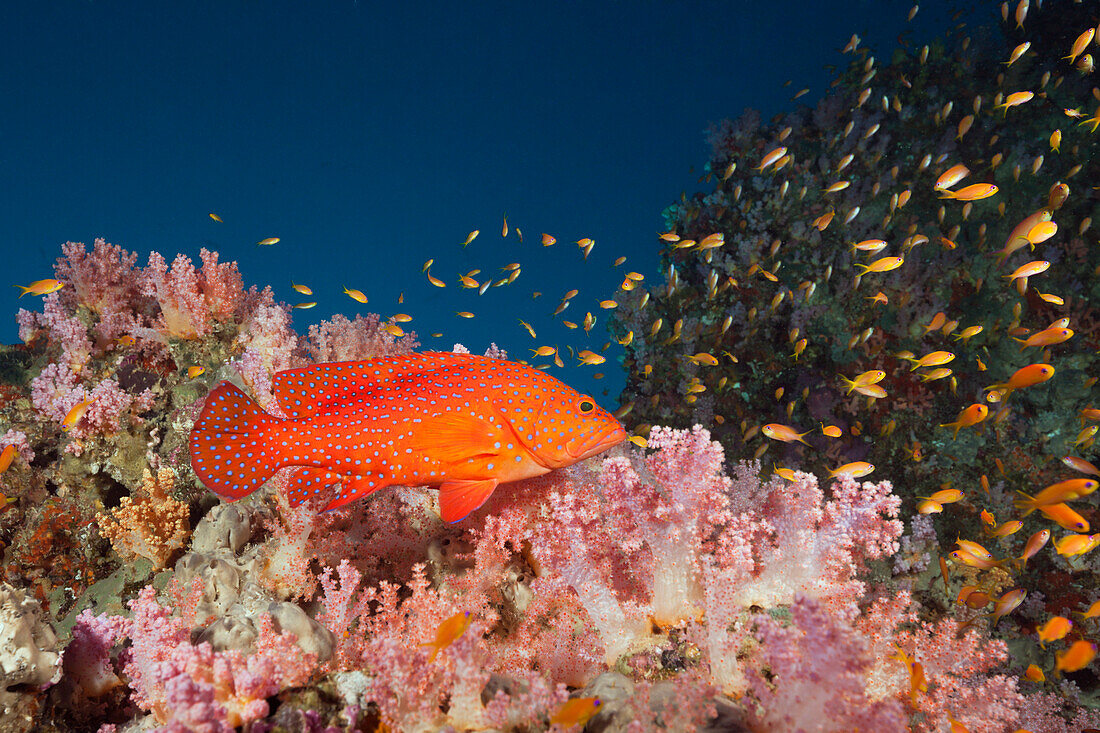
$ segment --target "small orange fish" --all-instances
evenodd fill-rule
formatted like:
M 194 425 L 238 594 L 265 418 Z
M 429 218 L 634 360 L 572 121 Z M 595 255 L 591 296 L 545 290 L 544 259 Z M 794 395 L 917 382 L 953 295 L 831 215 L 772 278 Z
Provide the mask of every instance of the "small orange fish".
M 589 350 L 582 350 L 577 354 L 579 363 L 587 365 L 596 365 L 603 364 L 606 360 L 606 358 Z
M 1100 616 L 1100 600 L 1096 600 L 1083 612 L 1075 612 L 1082 616 L 1083 619 L 1086 620 Z
M 952 503 L 956 502 L 965 497 L 964 493 L 958 489 L 945 489 L 933 493 L 931 496 L 917 498 L 924 498 L 941 504 Z
M 976 557 L 980 557 L 984 559 L 992 559 L 992 553 L 977 542 L 960 539 L 955 542 L 959 547 L 959 549 Z
M 543 246 L 549 247 L 556 243 L 556 238 L 548 234 L 543 233 L 541 239 Z
M 787 148 L 781 146 L 772 150 L 764 156 L 757 168 L 758 171 L 762 171 L 783 157 L 787 152 Z
M 945 171 L 937 180 L 933 186 L 933 190 L 938 191 L 949 189 L 964 178 L 970 174 L 970 170 L 963 164 L 958 164 Z
M 297 309 L 310 309 L 316 307 L 317 303 L 315 300 L 311 302 L 304 302 L 295 304 L 290 307 Z
M 1068 649 L 1063 652 L 1056 653 L 1056 672 L 1071 672 L 1080 670 L 1092 662 L 1098 652 L 1096 643 L 1082 639 L 1077 641 Z
M 975 403 L 962 410 L 956 420 L 956 421 L 939 425 L 942 427 L 954 427 L 953 439 L 957 438 L 957 434 L 961 428 L 973 426 L 985 420 L 988 414 L 988 406 L 980 403 Z
M 995 626 L 1000 619 L 1013 611 L 1020 606 L 1026 597 L 1027 593 L 1026 589 L 1018 588 L 1005 593 L 997 599 L 993 612 L 989 614 L 993 619 L 992 624 Z
M 982 332 L 984 327 L 981 325 L 974 325 L 966 328 L 953 336 L 956 340 L 960 340 L 965 342 Z
M 292 282 L 292 288 L 300 293 L 308 296 L 314 294 L 310 287 L 302 284 L 297 284 Z
M 1044 682 L 1046 678 L 1041 668 L 1034 664 L 1030 664 L 1025 671 L 1024 675 L 1028 680 L 1039 683 Z
M 8 444 L 0 453 L 0 474 L 4 473 L 10 466 L 17 452 L 16 446 L 13 444 Z
M 355 289 L 349 289 L 344 286 L 343 292 L 353 299 L 361 303 L 366 304 L 368 301 L 367 297 L 359 290 Z
M 1049 485 L 1034 497 L 1028 495 L 1021 491 L 1016 492 L 1026 497 L 1026 501 L 1017 500 L 1016 505 L 1018 509 L 1026 510 L 1023 516 L 1026 516 L 1040 507 L 1074 500 L 1092 493 L 1100 486 L 1100 480 L 1078 478 L 1066 480 Z
M 602 702 L 598 697 L 581 697 L 567 700 L 558 708 L 550 718 L 549 722 L 566 728 L 574 726 L 583 726 L 598 712 Z
M 1016 61 L 1030 48 L 1031 44 L 1030 42 L 1023 42 L 1014 48 L 1010 55 L 1008 61 L 1004 62 L 1007 66 L 1011 66 Z
M 1064 529 L 1075 532 L 1088 532 L 1089 528 L 1089 523 L 1080 514 L 1075 511 L 1066 503 L 1058 503 L 1056 504 L 1044 505 L 1039 507 L 1039 511 L 1055 522 Z
M 802 437 L 813 431 L 807 431 L 799 434 L 794 428 L 786 425 L 773 423 L 764 425 L 760 430 L 765 436 L 774 440 L 785 442 L 799 441 L 805 444 L 809 445 Z
M 1089 535 L 1085 534 L 1071 534 L 1054 541 L 1055 549 L 1057 553 L 1066 557 L 1070 557 L 1087 553 L 1096 547 L 1100 542 L 1100 534 Z
M 839 466 L 838 468 L 829 470 L 828 473 L 831 478 L 838 476 L 847 475 L 854 479 L 863 477 L 874 471 L 874 465 L 864 461 L 858 461 L 849 463 Z
M 55 279 L 43 279 L 32 282 L 27 286 L 13 286 L 23 290 L 19 297 L 20 298 L 27 294 L 38 295 L 46 295 L 57 291 L 64 287 L 65 283 Z
M 775 466 L 773 463 L 773 472 L 777 475 L 786 480 L 792 482 L 796 480 L 795 472 L 789 468 Z
M 855 266 L 864 269 L 859 274 L 861 276 L 871 272 L 878 273 L 887 272 L 898 268 L 905 262 L 903 257 L 898 256 L 896 257 L 884 257 L 866 265 L 859 263 L 855 263 Z
M 1100 469 L 1090 462 L 1081 458 L 1067 455 L 1061 459 L 1067 466 L 1083 473 L 1100 476 Z
M 969 608 L 977 610 L 985 608 L 993 600 L 989 593 L 983 591 L 975 586 L 967 585 L 961 588 L 955 603 L 966 604 Z
M 937 502 L 927 499 L 918 502 L 918 513 L 924 515 L 936 513 L 941 513 L 943 510 L 943 505 Z
M 1058 230 L 1058 226 L 1056 222 L 1052 221 L 1041 221 L 1033 226 L 1027 233 L 1025 237 L 1030 244 L 1036 245 L 1046 241 L 1055 235 Z
M 1078 36 L 1073 44 L 1069 55 L 1061 58 L 1068 60 L 1072 64 L 1077 57 L 1085 50 L 1093 39 L 1096 29 L 1094 28 L 1089 28 Z
M 1062 343 L 1070 339 L 1074 334 L 1073 329 L 1063 328 L 1048 328 L 1034 334 L 1025 340 L 1017 338 L 1015 340 L 1022 344 L 1020 351 L 1022 351 L 1029 347 L 1044 347 Z
M 1012 520 L 1004 523 L 990 532 L 990 535 L 997 538 L 1009 536 L 1017 532 L 1022 528 L 1023 524 L 1020 520 Z
M 1001 104 L 995 106 L 994 109 L 1002 109 L 1007 116 L 1007 108 L 1024 104 L 1032 100 L 1035 96 L 1033 92 L 1029 91 L 1020 91 L 1009 94 Z
M 921 367 L 938 366 L 951 362 L 956 357 L 953 353 L 945 351 L 933 351 L 919 358 L 906 357 L 906 360 L 912 362 L 911 372 Z
M 205 368 L 201 366 L 196 365 L 188 367 L 187 371 L 187 375 L 189 379 L 193 379 L 198 377 L 205 373 Z
M 127 347 L 132 346 L 136 344 L 136 339 L 134 336 L 127 334 L 116 339 L 115 343 L 120 346 Z
M 877 239 L 867 239 L 852 245 L 854 250 L 866 252 L 873 254 L 879 252 L 887 246 L 887 242 L 885 240 Z
M 222 381 L 209 395 L 189 438 L 191 465 L 204 485 L 230 502 L 252 494 L 280 467 L 299 467 L 289 480 L 289 502 L 296 507 L 314 496 L 327 499 L 326 509 L 339 508 L 391 484 L 438 486 L 442 519 L 456 523 L 481 506 L 499 484 L 541 475 L 605 451 L 629 438 L 619 421 L 595 404 L 594 400 L 541 371 L 503 359 L 444 352 L 426 352 L 354 362 L 326 363 L 276 373 L 271 390 L 286 419 L 270 416 L 234 385 Z
M 276 244 L 282 240 L 278 237 L 269 237 L 261 240 L 256 243 L 259 246 L 268 246 Z
M 910 674 L 910 696 L 912 704 L 916 705 L 919 693 L 926 692 L 928 687 L 923 668 L 923 666 L 901 648 L 895 644 L 896 652 L 888 658 L 899 661 L 907 668 Z
M 1003 276 L 1012 281 L 1021 278 L 1028 278 L 1046 271 L 1050 266 L 1050 262 L 1046 261 L 1032 261 L 1019 267 L 1009 275 Z
M 941 311 L 936 314 L 928 325 L 924 327 L 924 335 L 927 335 L 929 332 L 938 330 L 943 327 L 947 321 L 946 314 Z
M 943 190 L 940 192 L 943 199 L 951 199 L 969 202 L 988 198 L 996 194 L 999 190 L 996 185 L 987 183 L 980 183 L 978 184 L 973 184 L 957 191 Z
M 824 426 L 826 425 L 822 424 L 821 430 L 824 435 L 831 438 L 838 438 L 842 436 L 842 432 L 840 428 L 836 426 L 832 425 Z
M 72 406 L 67 413 L 61 424 L 62 430 L 66 432 L 72 429 L 85 413 L 92 401 L 91 399 L 86 399 Z
M 870 370 L 857 375 L 852 381 L 840 374 L 841 380 L 849 387 L 848 392 L 849 394 L 860 387 L 876 384 L 884 379 L 886 375 L 884 370 Z
M 214 221 L 219 223 L 223 223 L 223 221 L 221 217 L 215 213 L 209 213 L 208 216 Z
M 1030 243 L 1027 236 L 1037 224 L 1051 221 L 1053 215 L 1049 209 L 1044 208 L 1028 216 L 1013 229 L 1006 240 L 1005 247 L 996 252 L 998 266 L 1012 254 Z
M 1041 550 L 1044 545 L 1049 541 L 1051 534 L 1049 530 L 1045 529 L 1033 534 L 1027 541 L 1024 551 L 1018 560 L 1022 569 L 1026 566 L 1026 562 Z
M 463 635 L 470 625 L 472 620 L 469 610 L 454 615 L 444 620 L 437 629 L 436 638 L 432 641 L 419 645 L 433 648 L 428 661 L 433 662 L 439 653 L 447 648 L 455 641 Z
M 1055 368 L 1048 364 L 1037 363 L 1026 366 L 1016 371 L 1006 383 L 991 385 L 985 390 L 996 390 L 1003 393 L 1001 399 L 1006 399 L 1012 391 L 1032 386 L 1049 380 L 1055 374 Z
M 467 236 L 464 241 L 462 246 L 464 247 L 470 244 L 479 234 L 479 230 L 472 230 Z
M 1041 646 L 1044 647 L 1046 642 L 1059 640 L 1065 637 L 1073 626 L 1072 621 L 1062 616 L 1054 616 L 1036 630 Z

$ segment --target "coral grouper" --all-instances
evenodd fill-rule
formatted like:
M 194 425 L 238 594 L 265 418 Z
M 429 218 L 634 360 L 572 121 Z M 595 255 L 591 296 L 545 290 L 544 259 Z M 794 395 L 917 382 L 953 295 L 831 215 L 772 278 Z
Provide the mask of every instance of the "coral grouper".
M 269 415 L 233 384 L 222 382 L 210 394 L 190 436 L 192 467 L 205 485 L 224 499 L 235 500 L 251 494 L 283 466 L 300 466 L 290 483 L 290 500 L 296 506 L 313 496 L 332 495 L 325 508 L 337 508 L 392 484 L 439 486 L 442 518 L 449 522 L 459 521 L 486 501 L 498 484 L 540 475 L 599 453 L 628 438 L 620 422 L 586 396 L 538 370 L 505 360 L 466 354 L 429 352 L 354 362 L 327 363 L 279 372 L 273 380 L 273 394 L 287 420 Z

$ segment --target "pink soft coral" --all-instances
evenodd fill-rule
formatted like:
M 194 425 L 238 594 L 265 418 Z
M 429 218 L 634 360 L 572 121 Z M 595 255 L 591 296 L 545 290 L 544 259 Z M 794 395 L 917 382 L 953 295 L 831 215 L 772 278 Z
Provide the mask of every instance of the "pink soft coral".
M 124 670 L 133 689 L 132 699 L 141 709 L 149 710 L 170 730 L 204 733 L 230 733 L 237 725 L 266 716 L 270 712 L 266 699 L 284 688 L 305 684 L 316 665 L 315 657 L 299 650 L 291 635 L 279 638 L 269 620 L 261 620 L 256 654 L 249 656 L 234 650 L 215 652 L 209 643 L 191 644 L 189 627 L 183 619 L 171 616 L 170 610 L 157 602 L 152 587 L 147 585 L 129 605 L 134 615 L 130 632 L 132 645 L 126 652 Z
M 591 619 L 611 664 L 624 653 L 650 645 L 650 624 L 678 624 L 706 618 L 700 646 L 706 650 L 713 680 L 729 691 L 742 691 L 745 683 L 736 661 L 748 629 L 737 619 L 750 607 L 772 608 L 792 604 L 798 593 L 823 602 L 841 619 L 852 620 L 866 588 L 858 578 L 866 560 L 895 553 L 903 525 L 896 519 L 900 502 L 888 482 L 860 484 L 848 478 L 834 482 L 832 497 L 827 499 L 813 474 L 799 473 L 793 483 L 760 482 L 757 466 L 741 465 L 732 481 L 724 475 L 722 450 L 702 427 L 689 431 L 654 428 L 649 441 L 654 450 L 641 461 L 623 454 L 603 459 L 599 474 L 583 466 L 553 474 L 537 521 L 517 515 L 507 530 L 515 541 L 529 540 L 534 559 L 570 586 Z
M 907 731 L 908 717 L 901 702 L 892 699 L 874 700 L 867 695 L 866 685 L 874 660 L 869 644 L 845 619 L 834 616 L 821 601 L 798 595 L 790 609 L 790 623 L 785 623 L 765 615 L 757 615 L 755 636 L 760 643 L 756 660 L 760 668 L 750 670 L 748 697 L 753 727 L 758 730 L 852 731 L 861 730 L 885 733 Z M 762 669 L 768 672 L 767 680 L 762 674 Z

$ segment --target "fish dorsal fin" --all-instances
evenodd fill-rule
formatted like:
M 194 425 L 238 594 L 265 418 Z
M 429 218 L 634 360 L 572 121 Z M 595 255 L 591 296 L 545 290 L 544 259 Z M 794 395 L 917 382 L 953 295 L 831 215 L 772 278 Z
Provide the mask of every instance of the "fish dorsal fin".
M 440 492 L 439 499 L 442 519 L 448 523 L 458 522 L 480 507 L 491 495 L 499 483 L 496 478 L 483 480 L 446 480 L 440 486 Z
M 446 464 L 455 464 L 474 458 L 498 455 L 501 431 L 487 421 L 471 415 L 449 412 L 426 418 L 413 429 L 408 446 L 421 455 L 428 456 Z
M 484 357 L 446 352 L 425 352 L 420 353 L 349 362 L 324 363 L 278 372 L 273 379 L 273 393 L 283 413 L 293 419 L 305 418 L 332 406 L 342 406 L 364 398 L 381 388 L 403 382 L 413 386 L 419 377 L 431 372 L 453 366 L 462 366 Z

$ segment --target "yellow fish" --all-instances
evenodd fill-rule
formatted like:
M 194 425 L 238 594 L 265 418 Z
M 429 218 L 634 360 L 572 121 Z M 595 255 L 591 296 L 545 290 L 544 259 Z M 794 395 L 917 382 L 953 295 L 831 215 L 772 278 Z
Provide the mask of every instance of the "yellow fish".
M 57 291 L 63 288 L 65 284 L 59 280 L 53 279 L 43 279 L 32 282 L 27 286 L 14 286 L 22 290 L 20 298 L 27 294 L 38 295 L 46 295 Z
M 343 292 L 353 299 L 361 303 L 366 304 L 368 301 L 367 297 L 359 290 L 355 289 L 349 289 L 345 287 L 344 288 Z
M 440 652 L 448 647 L 465 633 L 471 623 L 470 612 L 466 611 L 454 615 L 444 620 L 437 629 L 436 638 L 432 641 L 420 645 L 433 648 L 428 661 L 432 662 Z

